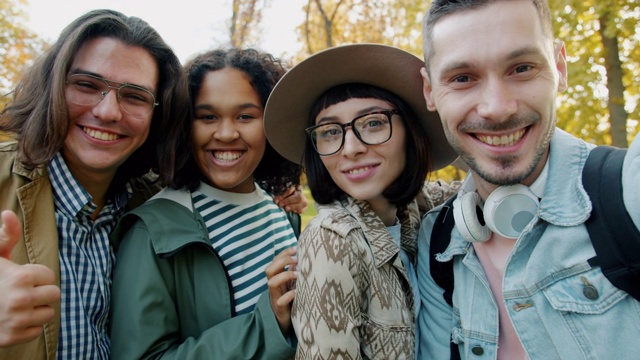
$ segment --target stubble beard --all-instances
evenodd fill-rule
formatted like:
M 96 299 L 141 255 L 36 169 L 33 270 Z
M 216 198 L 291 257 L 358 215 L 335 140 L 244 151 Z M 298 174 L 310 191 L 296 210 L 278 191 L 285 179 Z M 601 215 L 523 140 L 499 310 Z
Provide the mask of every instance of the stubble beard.
M 497 168 L 482 167 L 475 158 L 472 153 L 466 151 L 459 145 L 454 137 L 447 131 L 446 135 L 452 148 L 456 151 L 464 162 L 468 165 L 470 169 L 484 180 L 491 184 L 498 186 L 502 186 L 513 185 L 521 183 L 534 172 L 549 145 L 553 132 L 555 121 L 550 121 L 549 127 L 545 132 L 540 142 L 536 148 L 534 156 L 524 172 L 516 173 L 511 173 L 520 158 L 513 155 L 505 155 L 498 158 L 494 158 L 492 162 Z M 524 124 L 534 125 L 541 122 L 540 114 L 532 113 L 527 115 L 515 117 L 504 123 L 490 129 L 483 129 L 485 130 L 496 131 L 517 128 Z

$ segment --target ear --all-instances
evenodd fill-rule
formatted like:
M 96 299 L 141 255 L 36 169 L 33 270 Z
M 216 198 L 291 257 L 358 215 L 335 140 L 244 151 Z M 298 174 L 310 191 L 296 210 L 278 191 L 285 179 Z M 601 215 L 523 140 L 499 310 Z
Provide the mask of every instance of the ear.
M 432 111 L 436 111 L 436 108 L 434 103 L 432 99 L 432 88 L 430 82 L 429 76 L 425 67 L 422 67 L 420 71 L 423 81 L 423 95 L 425 99 L 427 107 L 428 110 Z
M 568 78 L 566 56 L 566 51 L 564 43 L 565 42 L 559 41 L 558 42 L 555 47 L 554 51 L 556 66 L 557 71 L 559 76 L 558 87 L 558 92 L 564 92 L 568 87 Z

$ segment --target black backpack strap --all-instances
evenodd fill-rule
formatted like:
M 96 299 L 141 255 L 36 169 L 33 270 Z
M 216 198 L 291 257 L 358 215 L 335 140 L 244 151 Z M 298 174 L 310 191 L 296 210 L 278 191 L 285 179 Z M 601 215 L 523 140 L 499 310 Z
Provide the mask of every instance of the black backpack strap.
M 451 232 L 455 223 L 452 204 L 457 195 L 454 195 L 447 200 L 441 209 L 432 228 L 429 251 L 430 265 L 430 273 L 437 285 L 443 289 L 443 296 L 445 301 L 452 307 L 452 295 L 454 287 L 453 261 L 441 262 L 435 260 L 435 255 L 444 252 L 447 248 L 451 239 Z M 452 360 L 461 360 L 458 345 L 450 341 L 450 352 Z
M 296 238 L 300 238 L 299 237 L 301 230 L 301 216 L 294 212 L 290 211 L 286 213 L 287 217 L 294 232 Z
M 624 206 L 622 194 L 622 165 L 627 150 L 604 146 L 599 146 L 591 151 L 584 168 L 582 177 L 583 185 L 593 203 L 593 209 L 590 217 L 585 224 L 596 253 L 594 258 L 589 259 L 589 263 L 592 267 L 600 266 L 603 273 L 612 284 L 623 290 L 636 299 L 640 301 L 640 234 L 626 210 Z
M 445 202 L 437 217 L 432 230 L 429 250 L 430 266 L 430 273 L 436 284 L 444 290 L 443 297 L 448 304 L 452 307 L 452 295 L 454 286 L 453 267 L 453 261 L 441 262 L 435 260 L 436 254 L 444 252 L 447 248 L 451 239 L 451 232 L 455 223 L 453 215 L 453 209 L 452 204 L 457 195 L 454 195 Z

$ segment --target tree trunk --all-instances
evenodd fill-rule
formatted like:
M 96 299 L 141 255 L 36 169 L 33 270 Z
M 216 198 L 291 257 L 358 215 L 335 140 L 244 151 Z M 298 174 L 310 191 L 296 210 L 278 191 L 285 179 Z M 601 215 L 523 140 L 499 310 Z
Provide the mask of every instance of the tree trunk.
M 330 19 L 326 13 L 319 0 L 315 0 L 316 4 L 319 10 L 322 17 L 325 33 L 325 48 L 329 48 L 333 46 L 332 35 L 332 25 L 333 17 Z M 337 5 L 336 7 L 336 8 L 340 5 Z
M 627 121 L 628 115 L 624 107 L 624 86 L 622 80 L 622 65 L 619 56 L 617 31 L 613 34 L 608 34 L 607 27 L 611 20 L 611 13 L 605 10 L 600 14 L 599 21 L 599 32 L 602 39 L 604 60 L 607 78 L 608 100 L 608 109 L 610 117 L 610 134 L 613 146 L 624 147 L 628 147 L 627 134 Z

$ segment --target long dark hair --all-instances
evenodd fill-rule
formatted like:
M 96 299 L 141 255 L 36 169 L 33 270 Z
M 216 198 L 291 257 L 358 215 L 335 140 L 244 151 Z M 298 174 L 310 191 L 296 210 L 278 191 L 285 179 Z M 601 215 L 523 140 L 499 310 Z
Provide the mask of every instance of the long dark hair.
M 244 72 L 250 79 L 251 84 L 259 95 L 263 109 L 273 88 L 286 71 L 285 65 L 279 60 L 269 54 L 252 49 L 243 49 L 234 48 L 227 50 L 217 49 L 200 54 L 186 64 L 184 68 L 187 76 L 192 109 L 194 108 L 196 99 L 201 89 L 202 82 L 207 73 L 225 68 L 233 68 Z M 289 188 L 300 184 L 301 167 L 287 160 L 277 153 L 267 141 L 264 154 L 253 175 L 258 185 L 273 195 L 281 194 Z M 194 190 L 202 177 L 189 148 L 183 150 L 189 152 L 188 161 L 184 169 L 178 173 L 175 180 L 171 185 L 175 189 L 185 186 L 187 189 Z M 192 128 L 190 126 L 183 131 L 190 133 Z
M 69 114 L 65 97 L 66 78 L 77 51 L 86 41 L 101 37 L 115 38 L 127 45 L 143 48 L 154 58 L 159 70 L 159 83 L 156 97 L 159 103 L 153 112 L 150 133 L 145 143 L 130 156 L 118 169 L 116 180 L 125 180 L 143 175 L 151 170 L 158 171 L 163 182 L 171 182 L 176 167 L 181 167 L 185 161 L 175 150 L 178 143 L 185 147 L 187 140 L 177 124 L 189 121 L 189 104 L 185 77 L 179 60 L 172 50 L 149 24 L 137 17 L 128 17 L 114 10 L 94 10 L 83 15 L 72 22 L 64 29 L 57 40 L 25 73 L 15 89 L 12 101 L 2 112 L 0 118 L 0 131 L 11 133 L 18 139 L 18 159 L 31 168 L 49 162 L 62 147 L 69 131 L 70 123 Z
M 383 196 L 388 199 L 390 203 L 398 207 L 406 206 L 416 197 L 425 182 L 427 174 L 431 167 L 428 151 L 426 134 L 413 111 L 402 99 L 387 90 L 366 84 L 349 83 L 333 87 L 320 96 L 311 110 L 307 126 L 315 125 L 315 119 L 320 112 L 330 106 L 354 98 L 368 98 L 379 99 L 393 104 L 398 112 L 406 129 L 405 149 L 406 167 L 399 177 L 383 192 Z M 304 161 L 308 184 L 315 201 L 320 204 L 327 204 L 345 197 L 346 193 L 334 182 L 308 137 L 305 142 Z

